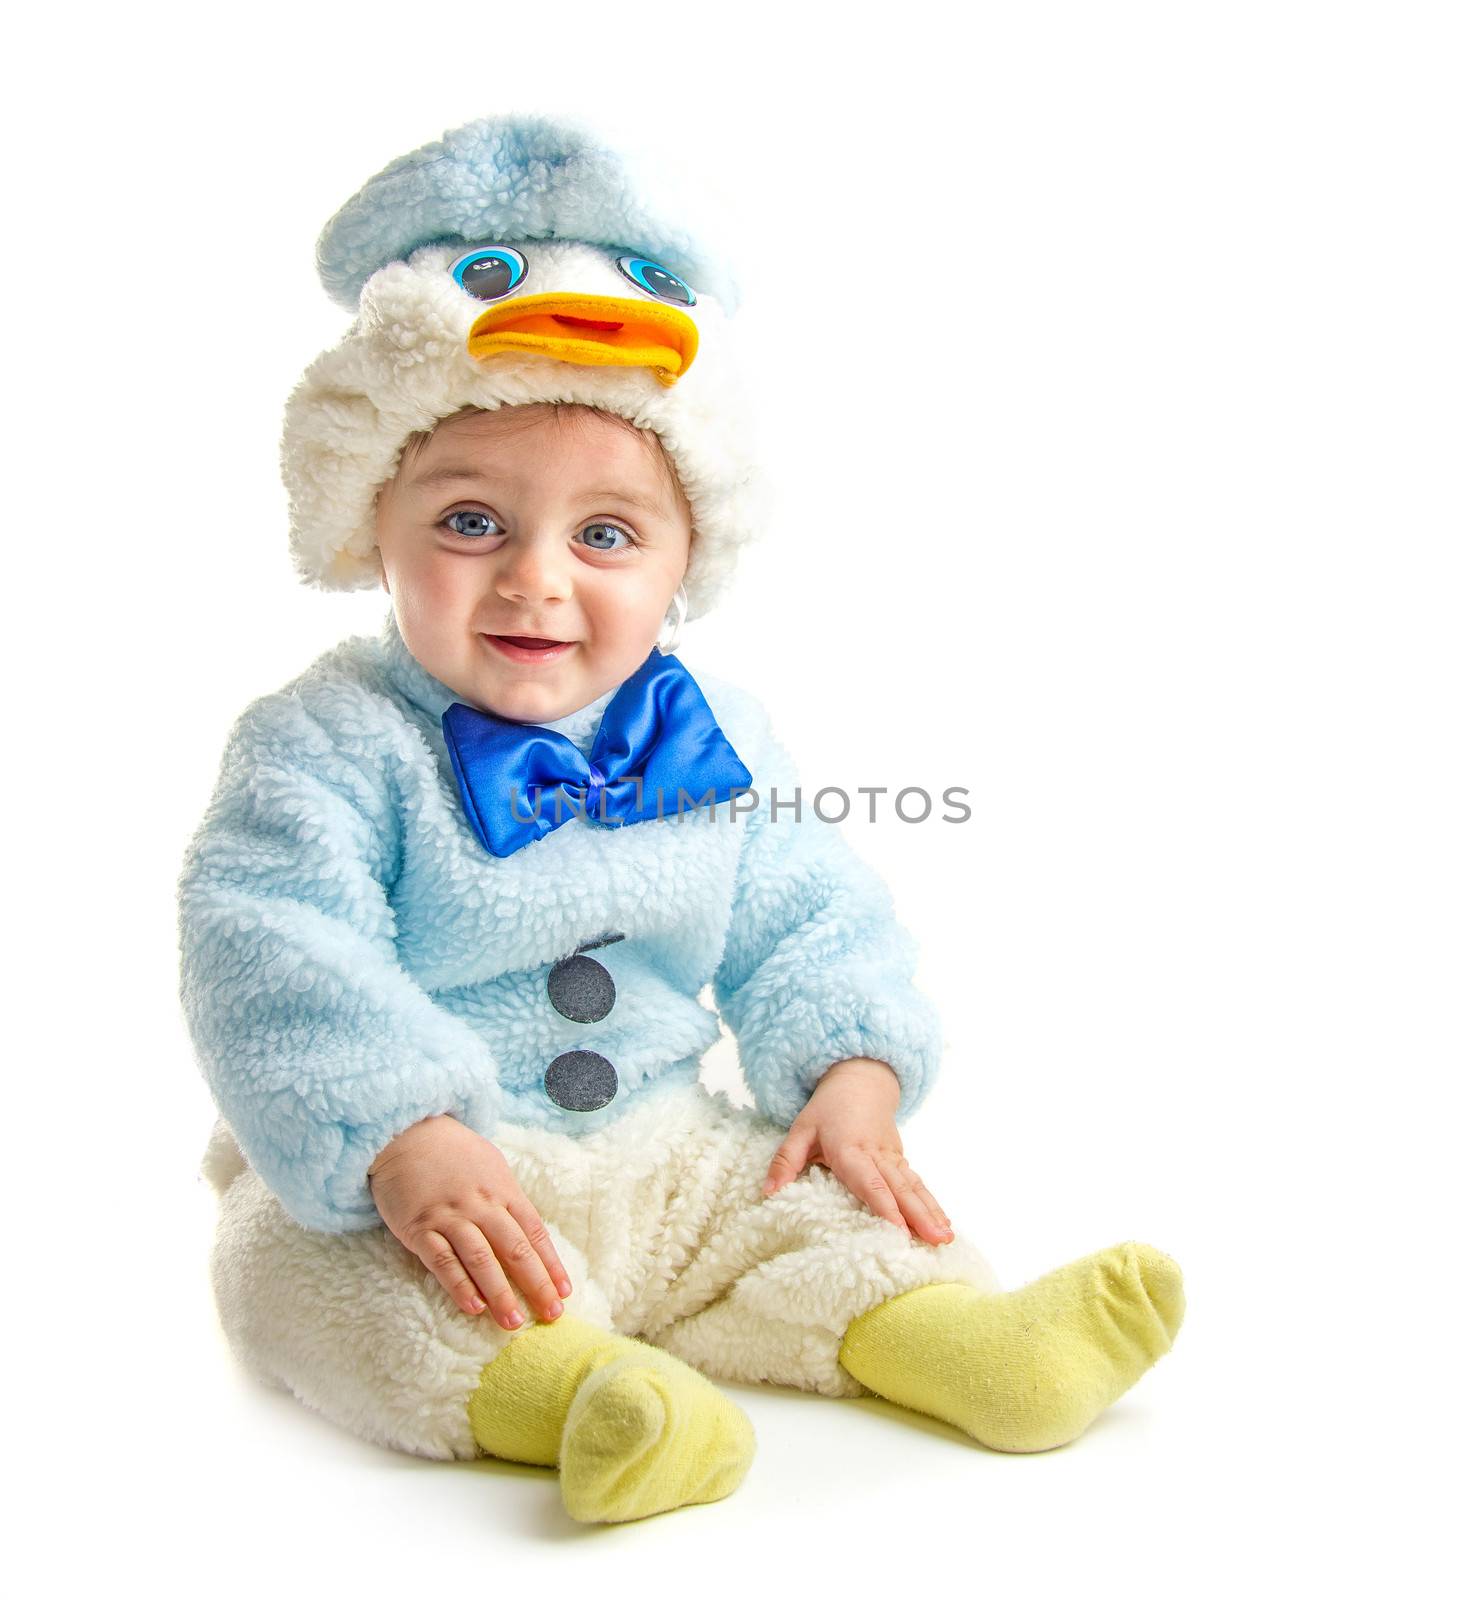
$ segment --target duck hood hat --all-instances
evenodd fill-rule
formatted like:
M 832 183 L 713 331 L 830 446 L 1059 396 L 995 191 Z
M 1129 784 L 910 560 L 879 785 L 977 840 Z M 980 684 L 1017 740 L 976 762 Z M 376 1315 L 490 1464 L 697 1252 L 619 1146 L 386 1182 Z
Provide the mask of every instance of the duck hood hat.
M 310 364 L 287 403 L 281 453 L 295 563 L 305 581 L 340 591 L 379 585 L 374 503 L 379 486 L 394 476 L 406 439 L 461 409 L 555 402 L 582 404 L 615 413 L 658 436 L 673 462 L 692 509 L 693 541 L 685 581 L 692 617 L 708 610 L 767 511 L 767 488 L 755 462 L 749 413 L 730 335 L 737 291 L 705 202 L 681 173 L 630 152 L 617 153 L 575 122 L 503 115 L 473 121 L 388 164 L 336 212 L 317 239 L 318 273 L 331 298 L 357 315 L 341 341 Z

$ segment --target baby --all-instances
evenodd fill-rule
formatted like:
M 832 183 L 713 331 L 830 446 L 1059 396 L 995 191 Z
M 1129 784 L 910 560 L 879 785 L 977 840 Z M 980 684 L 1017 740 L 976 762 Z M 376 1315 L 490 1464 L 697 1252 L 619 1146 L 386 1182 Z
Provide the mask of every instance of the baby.
M 938 1021 L 911 981 L 912 949 L 883 886 L 830 824 L 791 807 L 797 774 L 751 694 L 705 675 L 699 686 L 673 654 L 685 614 L 709 606 L 752 519 L 752 474 L 724 349 L 720 271 L 649 205 L 630 170 L 580 130 L 532 118 L 475 122 L 385 169 L 333 219 L 318 246 L 324 282 L 359 313 L 344 343 L 315 363 L 289 405 L 284 450 L 299 565 L 325 585 L 383 584 L 392 605 L 380 636 L 348 641 L 239 720 L 180 883 L 184 1011 L 222 1117 L 205 1162 L 222 1202 L 212 1269 L 225 1332 L 248 1367 L 365 1438 L 428 1457 L 499 1457 L 557 1467 L 564 1505 L 580 1521 L 625 1521 L 730 1494 L 753 1459 L 752 1427 L 710 1378 L 773 1383 L 840 1396 L 879 1393 L 1002 1451 L 1043 1451 L 1073 1439 L 1170 1347 L 1184 1307 L 1176 1264 L 1141 1244 L 1106 1250 L 1006 1295 L 905 1158 L 898 1131 L 936 1075 Z M 698 1080 L 719 1020 L 699 998 L 709 984 L 756 1105 L 740 1107 Z

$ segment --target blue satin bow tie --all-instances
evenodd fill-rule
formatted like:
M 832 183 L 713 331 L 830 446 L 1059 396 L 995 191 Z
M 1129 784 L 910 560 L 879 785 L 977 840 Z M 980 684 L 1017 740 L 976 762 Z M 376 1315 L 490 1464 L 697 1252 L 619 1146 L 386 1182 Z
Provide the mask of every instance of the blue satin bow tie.
M 484 849 L 502 858 L 545 836 L 575 814 L 612 828 L 723 801 L 750 788 L 752 777 L 720 730 L 695 680 L 675 657 L 652 652 L 642 666 L 618 688 L 605 710 L 587 759 L 568 738 L 546 727 L 516 722 L 455 703 L 443 713 L 442 726 L 466 817 Z

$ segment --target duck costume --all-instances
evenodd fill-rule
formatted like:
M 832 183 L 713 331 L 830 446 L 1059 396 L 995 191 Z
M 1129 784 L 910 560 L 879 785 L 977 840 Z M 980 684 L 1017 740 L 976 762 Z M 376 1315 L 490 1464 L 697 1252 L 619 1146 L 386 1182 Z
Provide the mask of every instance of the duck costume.
M 789 805 L 799 775 L 754 696 L 661 653 L 594 703 L 532 731 L 462 706 L 408 651 L 391 614 L 379 636 L 350 639 L 245 711 L 232 731 L 210 808 L 189 849 L 179 889 L 183 1011 L 220 1115 L 204 1164 L 221 1202 L 212 1271 L 223 1326 L 242 1363 L 363 1438 L 429 1458 L 490 1456 L 557 1467 L 564 1505 L 580 1521 L 624 1521 L 730 1494 L 754 1458 L 751 1425 L 711 1379 L 774 1383 L 836 1396 L 885 1395 L 999 1450 L 1034 1451 L 1068 1442 L 1169 1348 L 1182 1314 L 1181 1280 L 1171 1259 L 1135 1243 L 1099 1253 L 1006 1295 L 971 1243 L 927 1244 L 875 1214 L 818 1164 L 767 1198 L 761 1182 L 779 1142 L 830 1064 L 859 1055 L 888 1063 L 902 1086 L 897 1121 L 911 1117 L 933 1083 L 941 1054 L 937 1013 L 912 984 L 913 948 L 882 883 L 831 824 Z M 710 609 L 765 507 L 730 342 L 735 287 L 672 182 L 561 120 L 495 116 L 460 127 L 382 169 L 330 219 L 316 246 L 322 284 L 355 317 L 340 342 L 313 361 L 288 401 L 282 451 L 295 560 L 304 578 L 329 589 L 377 586 L 374 499 L 411 435 L 464 408 L 570 401 L 612 412 L 660 436 L 692 507 L 689 614 Z M 378 1152 L 417 1121 L 447 1113 L 495 1144 L 546 1223 L 574 1287 L 561 1318 L 512 1330 L 464 1311 L 381 1223 L 367 1177 Z M 732 1030 L 753 1109 L 706 1090 L 697 1076 L 722 1018 Z M 569 800 L 557 818 L 499 802 L 505 786 Z

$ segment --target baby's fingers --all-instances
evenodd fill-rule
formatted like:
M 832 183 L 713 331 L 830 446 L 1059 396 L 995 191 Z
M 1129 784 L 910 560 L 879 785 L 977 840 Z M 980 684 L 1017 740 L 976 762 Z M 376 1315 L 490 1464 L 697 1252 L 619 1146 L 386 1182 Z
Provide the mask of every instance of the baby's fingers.
M 437 1232 L 427 1232 L 417 1241 L 414 1253 L 434 1276 L 460 1309 L 470 1315 L 477 1315 L 486 1309 L 486 1303 L 476 1285 L 472 1281 L 455 1249 L 443 1235 Z
M 882 1155 L 878 1163 L 907 1220 L 918 1235 L 932 1243 L 944 1242 L 952 1237 L 951 1227 L 940 1207 L 914 1171 L 904 1160 Z
M 534 1206 L 523 1196 L 508 1203 L 507 1210 L 520 1226 L 545 1266 L 557 1290 L 566 1297 L 572 1293 L 571 1281 L 557 1253 L 547 1228 Z
M 481 1223 L 481 1228 L 495 1251 L 497 1259 L 520 1290 L 529 1308 L 549 1321 L 562 1313 L 562 1306 L 543 1259 L 518 1220 L 503 1205 L 491 1209 Z
M 832 1164 L 832 1168 L 850 1190 L 875 1213 L 910 1234 L 908 1225 L 900 1210 L 887 1178 L 870 1155 L 861 1150 L 848 1150 L 840 1153 Z
M 762 1188 L 764 1195 L 771 1194 L 798 1176 L 803 1170 L 808 1159 L 816 1137 L 816 1132 L 812 1127 L 803 1123 L 796 1123 L 784 1139 L 773 1157 Z
M 508 1328 L 519 1326 L 523 1319 L 515 1294 L 511 1288 L 501 1262 L 482 1228 L 471 1222 L 462 1219 L 446 1226 L 444 1235 L 480 1295 L 499 1323 Z

